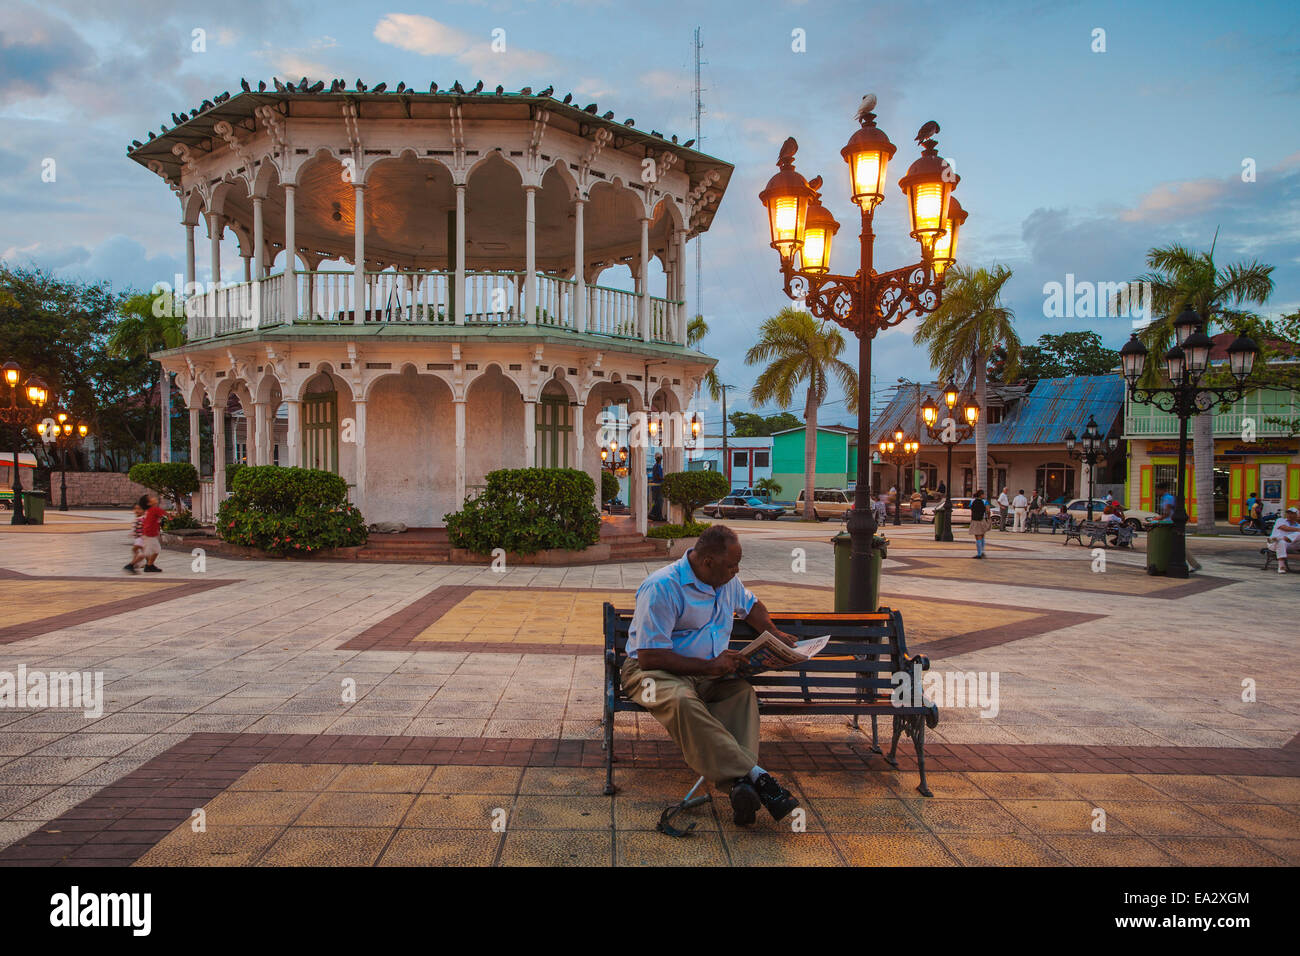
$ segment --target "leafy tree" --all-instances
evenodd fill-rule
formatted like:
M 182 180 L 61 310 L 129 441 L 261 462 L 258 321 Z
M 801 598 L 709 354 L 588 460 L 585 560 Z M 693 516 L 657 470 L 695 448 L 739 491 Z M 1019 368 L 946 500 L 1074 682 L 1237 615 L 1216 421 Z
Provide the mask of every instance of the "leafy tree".
M 814 501 L 817 411 L 827 398 L 831 377 L 836 378 L 844 392 L 849 413 L 857 412 L 858 378 L 856 369 L 838 357 L 845 347 L 844 337 L 837 327 L 820 325 L 809 313 L 788 307 L 762 323 L 759 341 L 748 350 L 745 357 L 746 364 L 768 363 L 758 377 L 751 391 L 751 401 L 757 405 L 775 405 L 785 410 L 795 401 L 795 389 L 805 386 L 805 501 Z M 806 508 L 804 520 L 815 520 L 811 508 Z
M 1000 295 L 1013 272 L 1000 264 L 990 269 L 955 266 L 947 271 L 942 304 L 920 323 L 913 336 L 914 343 L 928 345 L 930 364 L 942 378 L 961 378 L 968 382 L 974 377 L 976 402 L 981 410 L 975 429 L 976 446 L 975 483 L 982 485 L 988 472 L 987 433 L 987 366 L 990 358 L 999 347 L 1005 351 L 1004 374 L 1009 377 L 1017 373 L 1021 356 L 1021 342 L 1013 326 L 1014 312 L 1000 303 Z
M 1185 306 L 1191 305 L 1205 322 L 1209 333 L 1211 324 L 1217 323 L 1230 330 L 1252 326 L 1259 318 L 1239 307 L 1248 304 L 1263 304 L 1273 291 L 1272 267 L 1253 260 L 1220 266 L 1215 263 L 1213 244 L 1208 252 L 1198 252 L 1177 243 L 1150 249 L 1147 255 L 1148 271 L 1136 280 L 1151 284 L 1154 319 L 1139 333 L 1151 356 L 1161 356 L 1170 348 L 1173 337 L 1173 321 Z M 1194 418 L 1193 445 L 1195 496 L 1200 502 L 1212 503 L 1214 499 L 1214 461 L 1213 408 Z M 1196 531 L 1200 533 L 1214 533 L 1214 509 L 1212 505 L 1198 509 Z M 1161 361 L 1148 360 L 1145 382 L 1154 382 L 1160 374 Z
M 709 470 L 676 472 L 665 475 L 663 483 L 663 493 L 668 501 L 683 508 L 684 522 L 692 523 L 695 511 L 706 503 L 719 499 L 727 495 L 730 489 L 727 479 L 721 472 Z
M 1100 336 L 1094 331 L 1074 331 L 1057 335 L 1041 334 L 1036 345 L 1021 346 L 1017 377 L 1033 381 L 1039 379 L 1110 374 L 1119 364 L 1118 351 L 1104 347 Z M 999 346 L 994 350 L 989 366 L 989 377 L 996 381 L 1005 381 L 1006 347 Z
M 107 342 L 107 353 L 119 358 L 138 357 L 148 358 L 150 352 L 177 347 L 184 342 L 184 317 L 176 314 L 168 301 L 158 301 L 156 296 L 145 292 L 128 297 L 119 307 L 119 317 Z M 150 386 L 148 405 L 152 408 L 154 395 L 158 396 L 161 407 L 162 432 L 159 443 L 160 450 L 171 447 L 170 421 L 171 417 L 171 375 L 159 364 L 158 369 L 159 377 L 156 387 Z
M 749 412 L 735 412 L 728 416 L 732 427 L 732 434 L 736 437 L 767 437 L 779 431 L 800 427 L 803 423 L 794 415 L 788 412 L 783 412 L 770 416 L 763 416 Z
M 755 489 L 759 491 L 766 491 L 770 498 L 775 498 L 781 494 L 782 486 L 774 479 L 769 477 L 760 479 L 755 483 Z

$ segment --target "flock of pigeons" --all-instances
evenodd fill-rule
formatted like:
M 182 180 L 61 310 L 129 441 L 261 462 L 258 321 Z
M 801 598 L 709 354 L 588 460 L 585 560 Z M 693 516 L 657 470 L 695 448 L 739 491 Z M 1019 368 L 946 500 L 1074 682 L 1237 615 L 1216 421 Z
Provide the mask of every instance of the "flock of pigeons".
M 286 84 L 274 77 L 272 91 L 280 93 L 331 93 L 347 91 L 346 80 L 332 79 L 327 88 L 324 80 L 312 83 L 304 76 L 299 82 Z M 188 113 L 172 113 L 173 126 L 179 126 L 230 99 L 232 94 L 227 91 L 203 102 Z M 449 89 L 439 90 L 436 83 L 430 83 L 428 93 L 451 93 L 470 96 L 483 93 L 485 84 L 481 80 L 467 91 L 458 80 Z M 359 77 L 351 93 L 383 93 L 388 91 L 388 83 L 381 83 L 369 88 Z M 554 86 L 549 86 L 534 94 L 531 87 L 525 87 L 513 95 L 551 97 L 554 92 Z M 256 91 L 246 79 L 241 78 L 240 85 L 243 92 L 268 92 L 266 81 L 258 81 Z M 416 92 L 400 81 L 393 92 L 399 94 Z M 595 102 L 583 108 L 584 112 L 596 115 L 598 107 Z M 567 93 L 560 102 L 567 105 L 573 104 L 573 93 Z M 128 150 L 130 152 L 145 145 L 142 141 L 134 140 Z M 607 111 L 600 117 L 609 122 L 614 116 L 613 111 Z M 689 149 L 696 142 L 693 137 L 680 145 Z M 504 88 L 499 85 L 495 88 L 495 96 L 505 95 Z M 635 126 L 635 119 L 624 119 L 625 126 Z M 151 131 L 147 135 L 148 142 L 154 140 L 157 135 Z M 163 134 L 169 131 L 165 124 L 159 128 Z M 679 143 L 675 134 L 670 137 L 673 144 Z M 650 131 L 652 136 L 661 137 L 659 131 Z

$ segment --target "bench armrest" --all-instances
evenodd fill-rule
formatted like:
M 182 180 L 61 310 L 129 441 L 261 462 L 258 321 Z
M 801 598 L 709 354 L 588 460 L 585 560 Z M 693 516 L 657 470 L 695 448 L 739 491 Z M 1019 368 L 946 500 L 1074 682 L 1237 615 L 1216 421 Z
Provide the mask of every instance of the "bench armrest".
M 918 654 L 910 655 L 904 654 L 902 660 L 905 669 L 910 670 L 918 663 L 922 671 L 926 671 L 930 669 L 931 665 L 930 659 L 925 654 Z

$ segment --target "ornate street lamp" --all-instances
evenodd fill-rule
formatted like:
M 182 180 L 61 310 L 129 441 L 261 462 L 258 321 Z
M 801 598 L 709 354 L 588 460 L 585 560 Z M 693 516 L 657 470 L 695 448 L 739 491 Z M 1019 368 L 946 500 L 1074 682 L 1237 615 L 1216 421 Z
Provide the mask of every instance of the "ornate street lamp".
M 628 452 L 625 447 L 621 447 L 617 441 L 611 441 L 608 447 L 601 447 L 600 454 L 602 465 L 608 465 L 611 472 L 616 474 L 621 468 L 625 468 L 628 456 Z
M 951 526 L 952 508 L 952 456 L 953 448 L 973 435 L 979 416 L 979 407 L 972 401 L 962 402 L 960 393 L 951 379 L 944 389 L 942 400 L 947 414 L 940 419 L 941 410 L 928 396 L 922 407 L 922 417 L 930 437 L 944 445 L 947 451 L 947 460 L 944 504 L 940 508 L 945 517 L 941 527 L 936 514 L 935 541 L 953 541 Z M 976 488 L 979 484 L 979 476 L 975 476 Z M 961 406 L 960 414 L 956 409 L 960 402 Z M 956 417 L 957 413 L 961 418 L 960 422 Z
M 11 523 L 20 525 L 28 523 L 23 507 L 19 462 L 19 451 L 23 427 L 38 421 L 49 396 L 47 384 L 38 376 L 32 375 L 21 390 L 27 404 L 19 404 L 18 382 L 22 378 L 20 365 L 8 360 L 0 369 L 3 374 L 3 382 L 9 386 L 10 400 L 8 407 L 0 406 L 0 422 L 13 427 L 13 478 L 12 482 L 13 504 Z
M 881 461 L 896 465 L 896 483 L 897 495 L 893 525 L 901 525 L 901 513 L 902 493 L 901 470 L 904 464 L 910 461 L 919 449 L 919 442 L 906 438 L 902 429 L 896 429 L 891 439 L 881 441 L 878 446 L 878 453 Z
M 45 422 L 38 423 L 36 427 L 39 435 L 47 445 L 53 445 L 58 453 L 60 469 L 60 511 L 68 511 L 66 491 L 66 472 L 69 446 L 84 439 L 88 435 L 89 429 L 84 423 L 74 424 L 65 412 L 58 412 L 56 421 L 48 428 Z
M 1095 491 L 1095 465 L 1106 459 L 1117 448 L 1118 440 L 1114 437 L 1103 437 L 1093 415 L 1090 415 L 1082 436 L 1077 438 L 1072 429 L 1067 431 L 1064 438 L 1067 451 L 1070 457 L 1088 466 L 1089 472 L 1087 520 L 1093 521 L 1093 502 Z
M 1221 404 L 1230 404 L 1241 399 L 1248 389 L 1246 382 L 1259 355 L 1259 348 L 1246 336 L 1238 336 L 1228 348 L 1228 367 L 1236 383 L 1225 387 L 1202 384 L 1201 380 L 1208 366 L 1212 341 L 1205 332 L 1202 317 L 1188 304 L 1173 323 L 1175 343 L 1164 356 L 1167 385 L 1146 387 L 1138 385 L 1145 371 L 1148 351 L 1134 333 L 1120 352 L 1123 375 L 1127 382 L 1130 400 L 1140 404 L 1148 404 L 1179 417 L 1179 456 L 1175 509 L 1172 518 L 1174 537 L 1168 573 L 1170 577 L 1187 578 L 1189 574 L 1186 558 L 1186 470 L 1188 422 L 1194 416 Z
M 913 316 L 921 317 L 937 309 L 942 299 L 942 273 L 956 258 L 956 219 L 949 197 L 959 179 L 938 155 L 934 137 L 939 125 L 928 121 L 916 136 L 924 151 L 899 183 L 907 199 L 912 235 L 921 246 L 921 262 L 880 274 L 873 268 L 875 208 L 884 200 L 887 167 L 897 148 L 875 124 L 875 95 L 866 96 L 856 115 L 860 126 L 840 152 L 849 169 L 851 199 L 859 207 L 861 222 L 859 269 L 852 275 L 837 275 L 829 271 L 831 242 L 839 226 L 819 202 L 820 177 L 809 183 L 793 168 L 798 145 L 792 136 L 782 145 L 777 162 L 779 170 L 759 196 L 768 213 L 771 246 L 778 251 L 786 295 L 793 300 L 802 300 L 811 314 L 852 331 L 859 338 L 859 435 L 870 433 L 871 341 L 877 333 Z M 870 606 L 872 553 L 877 526 L 867 493 L 859 493 L 847 521 L 851 544 L 849 610 L 876 611 Z M 860 455 L 856 488 L 869 492 L 871 455 Z

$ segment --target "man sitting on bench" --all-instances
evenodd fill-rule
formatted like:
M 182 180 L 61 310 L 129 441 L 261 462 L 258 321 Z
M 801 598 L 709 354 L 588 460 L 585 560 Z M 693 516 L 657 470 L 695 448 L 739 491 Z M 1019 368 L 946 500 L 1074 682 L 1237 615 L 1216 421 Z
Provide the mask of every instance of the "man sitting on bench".
M 736 825 L 753 825 L 760 804 L 778 821 L 798 807 L 798 801 L 757 764 L 760 724 L 756 694 L 751 684 L 736 673 L 743 659 L 728 646 L 737 609 L 758 633 L 767 630 L 793 646 L 795 639 L 774 626 L 765 607 L 737 578 L 742 552 L 736 533 L 723 525 L 709 526 L 683 558 L 650 574 L 638 589 L 627 644 L 628 657 L 620 675 L 626 696 L 644 706 L 665 728 L 682 751 L 688 766 L 721 789 L 728 789 Z

